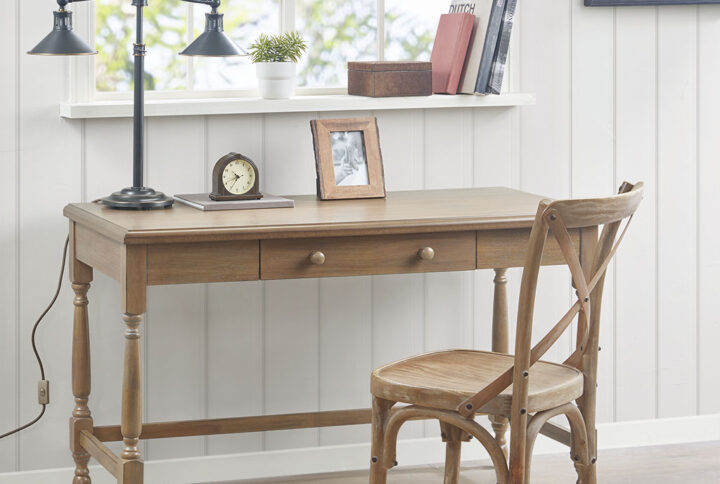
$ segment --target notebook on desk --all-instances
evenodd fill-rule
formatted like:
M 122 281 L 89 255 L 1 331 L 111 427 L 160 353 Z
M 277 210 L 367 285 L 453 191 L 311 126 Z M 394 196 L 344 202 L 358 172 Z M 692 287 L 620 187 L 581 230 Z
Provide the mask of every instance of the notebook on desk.
M 215 201 L 210 198 L 208 193 L 201 194 L 185 194 L 175 195 L 174 198 L 179 202 L 200 210 L 206 211 L 227 210 L 259 209 L 278 208 L 290 208 L 294 207 L 294 200 L 264 193 L 263 198 L 254 200 L 219 201 Z

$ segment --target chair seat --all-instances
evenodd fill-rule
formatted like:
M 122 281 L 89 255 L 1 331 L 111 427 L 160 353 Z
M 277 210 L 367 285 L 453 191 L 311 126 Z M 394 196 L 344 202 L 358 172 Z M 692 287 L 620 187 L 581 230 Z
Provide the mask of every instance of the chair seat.
M 514 364 L 513 355 L 471 350 L 452 350 L 419 355 L 380 367 L 373 372 L 371 378 L 371 393 L 377 397 L 393 401 L 440 409 L 454 410 L 467 398 L 477 393 Z M 528 412 L 536 412 L 559 406 L 572 401 L 581 396 L 583 391 L 583 374 L 575 368 L 551 362 L 538 361 L 530 369 L 529 381 Z M 511 385 L 478 411 L 485 413 L 510 416 L 512 392 Z

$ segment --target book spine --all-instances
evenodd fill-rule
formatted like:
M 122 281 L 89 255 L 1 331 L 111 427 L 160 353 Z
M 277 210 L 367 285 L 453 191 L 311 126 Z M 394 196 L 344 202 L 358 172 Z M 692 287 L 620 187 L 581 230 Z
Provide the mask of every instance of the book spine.
M 516 8 L 517 4 L 517 0 L 507 0 L 497 49 L 494 61 L 492 66 L 490 79 L 488 85 L 488 92 L 491 94 L 500 94 L 507 63 L 507 59 Z
M 201 204 L 191 201 L 181 197 L 175 197 L 175 201 L 176 200 L 191 207 L 204 211 L 206 210 L 205 206 Z
M 490 77 L 493 60 L 497 46 L 503 16 L 505 9 L 506 0 L 496 0 L 493 4 L 488 24 L 482 56 L 478 72 L 478 75 L 475 87 L 475 92 L 479 94 L 486 94 Z
M 449 94 L 457 94 L 458 92 L 463 68 L 469 47 L 469 43 L 474 27 L 475 19 L 473 15 L 469 20 L 463 23 L 460 31 L 458 34 L 458 45 L 465 45 L 465 49 L 457 49 L 451 66 L 453 66 L 448 79 L 447 92 Z

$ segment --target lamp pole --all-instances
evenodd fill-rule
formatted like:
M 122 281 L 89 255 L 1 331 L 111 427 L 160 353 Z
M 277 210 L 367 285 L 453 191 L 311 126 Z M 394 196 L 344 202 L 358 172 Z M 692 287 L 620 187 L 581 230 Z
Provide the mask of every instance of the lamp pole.
M 144 35 L 143 8 L 148 6 L 148 0 L 132 0 L 132 4 L 136 9 L 136 39 L 133 45 L 134 85 L 133 134 L 133 186 L 113 193 L 109 196 L 101 199 L 101 203 L 106 206 L 117 209 L 144 210 L 170 208 L 175 200 L 144 185 L 144 148 L 145 144 L 144 121 L 144 63 L 146 52 L 144 41 Z
M 148 6 L 148 0 L 132 0 L 132 4 L 136 9 L 136 40 L 133 47 L 134 65 L 134 104 L 133 137 L 133 186 L 114 193 L 100 200 L 102 204 L 111 208 L 120 209 L 143 210 L 169 208 L 173 205 L 173 199 L 144 185 L 144 67 L 144 62 L 146 51 L 143 35 L 143 8 Z M 206 15 L 206 32 L 180 54 L 185 55 L 237 56 L 241 54 L 237 46 L 222 33 L 222 14 L 218 14 L 217 9 L 220 5 L 220 0 L 183 0 L 187 2 L 203 4 L 211 7 L 212 12 Z
M 144 186 L 143 181 L 144 175 L 143 171 L 144 161 L 144 63 L 146 51 L 143 32 L 143 8 L 148 5 L 146 0 L 133 0 L 133 4 L 136 8 L 136 40 L 133 51 L 134 59 L 134 120 L 133 137 L 134 141 L 133 156 L 133 188 L 141 188 Z

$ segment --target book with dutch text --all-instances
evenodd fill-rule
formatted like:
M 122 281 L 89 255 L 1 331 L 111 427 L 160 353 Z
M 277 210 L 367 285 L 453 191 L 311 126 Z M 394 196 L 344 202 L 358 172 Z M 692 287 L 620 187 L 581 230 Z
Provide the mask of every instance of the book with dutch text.
M 459 84 L 458 93 L 469 94 L 475 93 L 476 83 L 482 57 L 485 40 L 491 12 L 494 0 L 451 0 L 449 13 L 469 13 L 475 15 L 475 23 Z
M 475 15 L 468 13 L 459 13 L 457 14 L 445 14 L 441 15 L 436 36 L 431 55 L 432 71 L 432 81 L 433 93 L 456 94 L 457 92 L 475 20 Z

